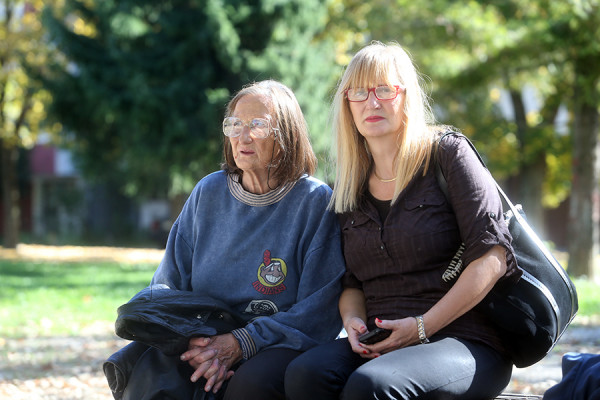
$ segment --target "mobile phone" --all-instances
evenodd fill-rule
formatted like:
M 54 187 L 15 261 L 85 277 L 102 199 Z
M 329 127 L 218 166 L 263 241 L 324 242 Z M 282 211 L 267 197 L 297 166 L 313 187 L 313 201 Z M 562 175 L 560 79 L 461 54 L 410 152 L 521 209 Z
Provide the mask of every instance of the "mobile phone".
M 359 336 L 359 342 L 366 344 L 373 344 L 383 340 L 389 336 L 393 331 L 377 327 L 373 330 Z

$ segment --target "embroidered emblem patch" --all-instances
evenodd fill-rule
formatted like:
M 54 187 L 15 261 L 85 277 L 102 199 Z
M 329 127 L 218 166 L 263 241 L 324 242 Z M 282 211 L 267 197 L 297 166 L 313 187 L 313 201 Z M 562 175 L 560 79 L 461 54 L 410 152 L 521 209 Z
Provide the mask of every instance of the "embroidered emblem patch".
M 286 290 L 284 283 L 287 273 L 287 267 L 284 260 L 277 258 L 271 258 L 271 253 L 268 249 L 263 252 L 263 263 L 259 266 L 257 275 L 258 280 L 252 283 L 254 289 L 263 294 L 270 295 L 278 294 Z

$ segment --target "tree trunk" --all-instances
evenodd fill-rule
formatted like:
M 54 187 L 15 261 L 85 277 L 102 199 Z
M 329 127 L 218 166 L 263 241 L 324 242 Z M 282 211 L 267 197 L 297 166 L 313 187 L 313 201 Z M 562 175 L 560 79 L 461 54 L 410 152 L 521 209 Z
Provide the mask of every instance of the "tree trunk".
M 545 231 L 544 214 L 544 209 L 542 205 L 543 185 L 546 178 L 546 164 L 545 155 L 541 153 L 534 161 L 522 165 L 519 182 L 519 197 L 518 202 L 521 203 L 527 215 L 527 219 L 529 223 L 539 235 L 542 238 L 547 238 L 548 236 Z
M 595 84 L 598 79 L 589 79 L 589 76 L 582 76 L 587 69 L 586 62 L 576 63 L 576 81 L 574 93 L 575 108 L 574 112 L 573 151 L 573 173 L 571 197 L 569 215 L 568 238 L 569 242 L 568 246 L 569 254 L 568 270 L 571 275 L 594 277 L 595 256 L 598 248 L 599 211 L 598 175 L 597 162 L 599 118 L 597 104 L 594 99 L 598 97 L 594 92 Z M 596 64 L 593 68 L 597 68 Z
M 547 237 L 544 233 L 544 212 L 542 206 L 542 192 L 546 171 L 545 153 L 537 155 L 534 160 L 526 160 L 520 159 L 519 194 L 517 202 L 522 204 L 527 213 L 527 219 L 531 226 L 539 233 L 541 237 Z M 525 152 L 526 138 L 529 127 L 526 120 L 526 112 L 522 97 L 522 92 L 518 90 L 510 90 L 511 97 L 517 130 L 521 155 Z
M 15 147 L 4 147 L 0 141 L 2 186 L 3 213 L 4 217 L 3 236 L 3 244 L 5 248 L 15 248 L 18 243 L 20 234 L 20 196 L 18 184 L 16 177 L 16 171 L 19 152 Z

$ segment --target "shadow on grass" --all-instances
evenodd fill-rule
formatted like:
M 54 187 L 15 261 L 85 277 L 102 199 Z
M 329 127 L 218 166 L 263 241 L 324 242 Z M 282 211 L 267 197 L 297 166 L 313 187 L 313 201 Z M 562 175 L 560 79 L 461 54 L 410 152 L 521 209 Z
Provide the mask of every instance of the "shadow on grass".
M 138 290 L 148 284 L 156 266 L 151 264 L 130 266 L 126 266 L 116 263 L 105 262 L 101 263 L 57 263 L 6 261 L 0 261 L 0 274 L 4 291 L 11 288 L 22 291 L 35 290 L 42 288 L 53 290 L 62 290 L 92 288 L 105 288 L 109 292 L 118 289 L 130 288 Z M 3 298 L 3 291 L 0 291 L 0 298 Z
M 96 321 L 113 321 L 118 307 L 126 302 L 138 292 L 149 284 L 156 266 L 152 264 L 127 265 L 116 262 L 38 262 L 7 260 L 0 260 L 0 274 L 2 285 L 0 292 L 0 337 L 28 337 L 34 335 L 76 334 L 84 327 Z

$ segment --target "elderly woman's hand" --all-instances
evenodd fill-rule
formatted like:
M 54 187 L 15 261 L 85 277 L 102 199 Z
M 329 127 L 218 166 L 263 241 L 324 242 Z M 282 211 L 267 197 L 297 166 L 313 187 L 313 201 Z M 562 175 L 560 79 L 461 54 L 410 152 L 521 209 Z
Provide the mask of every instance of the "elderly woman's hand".
M 234 373 L 229 369 L 242 358 L 242 353 L 238 342 L 232 334 L 225 334 L 207 338 L 195 338 L 190 340 L 188 351 L 182 354 L 181 359 L 188 362 L 195 370 L 191 377 L 192 382 L 196 382 L 200 377 L 204 377 L 207 381 L 204 390 L 207 392 L 212 391 L 216 393 L 220 388 L 225 380 L 229 379 Z

